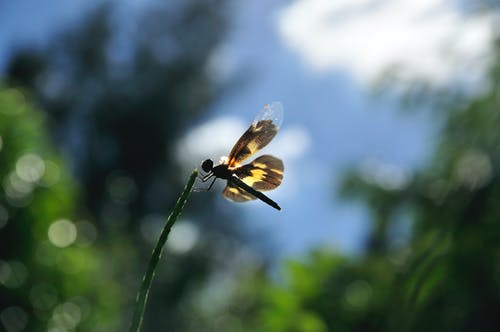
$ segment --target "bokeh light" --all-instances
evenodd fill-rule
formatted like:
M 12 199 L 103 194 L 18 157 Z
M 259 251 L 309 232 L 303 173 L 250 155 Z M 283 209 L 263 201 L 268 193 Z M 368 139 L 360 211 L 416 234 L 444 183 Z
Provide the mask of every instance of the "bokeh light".
M 34 184 L 32 182 L 28 182 L 19 177 L 16 172 L 11 172 L 8 176 L 4 178 L 3 185 L 7 200 L 9 204 L 15 207 L 23 207 L 28 205 L 31 201 L 32 196 L 31 195 L 34 188 Z
M 4 327 L 6 332 L 19 332 L 24 330 L 28 323 L 28 315 L 25 310 L 20 307 L 16 306 L 12 306 L 6 308 L 0 312 L 0 321 Z
M 41 179 L 44 174 L 45 170 L 45 164 L 43 160 L 38 155 L 30 153 L 20 157 L 16 163 L 16 173 L 19 178 L 29 183 L 36 183 Z
M 17 288 L 22 286 L 26 279 L 28 275 L 28 271 L 25 265 L 18 261 L 12 261 L 8 262 L 0 260 L 0 284 L 2 284 L 8 288 Z
M 182 254 L 187 252 L 193 248 L 197 242 L 199 237 L 199 231 L 197 227 L 193 222 L 186 220 L 179 220 L 177 224 L 173 228 L 170 235 L 170 239 L 167 243 L 167 248 L 171 251 L 178 254 Z
M 77 327 L 81 320 L 81 311 L 79 306 L 72 302 L 66 302 L 58 305 L 54 308 L 51 320 L 49 322 L 49 330 L 69 331 L 73 331 Z
M 56 221 L 51 224 L 48 230 L 48 237 L 51 243 L 55 246 L 62 248 L 66 247 L 72 244 L 76 240 L 78 232 L 76 227 L 73 222 L 66 219 L 62 219 Z

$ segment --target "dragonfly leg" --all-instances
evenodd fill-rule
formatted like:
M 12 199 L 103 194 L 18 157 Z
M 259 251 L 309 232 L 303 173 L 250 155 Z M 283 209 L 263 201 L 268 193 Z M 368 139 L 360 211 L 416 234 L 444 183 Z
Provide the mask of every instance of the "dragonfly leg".
M 214 176 L 213 172 L 211 172 L 209 173 L 199 179 L 203 182 L 204 182 L 208 181 L 210 178 Z
M 213 175 L 203 177 L 201 180 L 203 183 L 208 181 L 212 176 L 214 178 L 208 187 L 209 188 L 203 188 L 197 187 L 192 190 L 195 192 L 205 192 L 209 191 L 215 182 L 215 181 L 217 178 L 212 174 Z

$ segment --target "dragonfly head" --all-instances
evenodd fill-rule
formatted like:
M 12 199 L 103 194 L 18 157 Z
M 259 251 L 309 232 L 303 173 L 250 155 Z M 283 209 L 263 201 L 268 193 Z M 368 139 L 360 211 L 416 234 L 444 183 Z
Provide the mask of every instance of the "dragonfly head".
M 211 159 L 207 159 L 203 161 L 201 165 L 202 170 L 207 173 L 211 171 L 212 171 L 213 167 L 213 161 Z

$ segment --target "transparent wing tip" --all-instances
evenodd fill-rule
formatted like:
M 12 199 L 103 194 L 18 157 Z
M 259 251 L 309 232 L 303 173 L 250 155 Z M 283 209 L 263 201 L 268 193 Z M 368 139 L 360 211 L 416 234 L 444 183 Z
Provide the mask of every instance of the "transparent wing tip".
M 276 111 L 274 112 L 277 112 L 283 113 L 283 104 L 279 101 L 273 101 L 273 102 L 267 104 L 263 107 Z
M 254 122 L 265 120 L 271 120 L 276 127 L 280 128 L 283 121 L 284 111 L 282 103 L 278 101 L 274 101 L 270 103 L 265 105 L 264 105 L 263 109 L 259 112 L 254 120 Z

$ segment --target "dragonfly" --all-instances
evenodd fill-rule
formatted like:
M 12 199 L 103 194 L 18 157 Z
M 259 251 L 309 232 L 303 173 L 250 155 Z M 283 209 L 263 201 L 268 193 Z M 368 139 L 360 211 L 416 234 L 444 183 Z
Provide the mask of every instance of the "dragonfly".
M 271 142 L 278 132 L 283 120 L 283 105 L 279 102 L 273 102 L 264 106 L 256 116 L 252 123 L 235 144 L 227 158 L 221 158 L 221 162 L 215 166 L 213 160 L 207 159 L 202 162 L 201 167 L 206 174 L 201 178 L 202 183 L 212 179 L 207 191 L 211 189 L 216 179 L 227 180 L 227 184 L 222 195 L 229 200 L 237 202 L 242 202 L 259 199 L 277 210 L 281 210 L 281 206 L 261 192 L 272 190 L 278 187 L 283 180 L 284 166 L 282 160 L 270 155 L 263 155 L 246 164 L 241 164 L 246 160 Z

